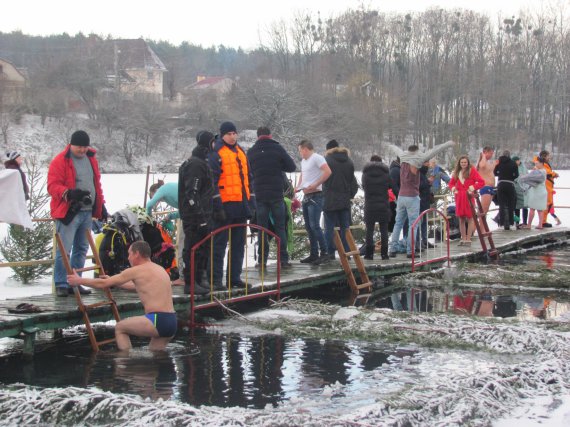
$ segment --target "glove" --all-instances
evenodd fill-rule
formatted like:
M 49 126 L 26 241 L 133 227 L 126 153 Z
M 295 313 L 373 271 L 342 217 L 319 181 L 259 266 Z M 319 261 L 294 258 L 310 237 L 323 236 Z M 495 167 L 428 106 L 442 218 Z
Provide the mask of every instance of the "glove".
M 85 196 L 90 195 L 90 192 L 85 190 L 77 189 L 69 189 L 66 195 L 66 199 L 69 201 L 73 200 L 78 202 L 82 200 Z
M 102 210 L 101 219 L 105 222 L 107 222 L 109 215 L 107 210 L 105 204 L 102 205 Z
M 222 207 L 222 209 L 220 210 L 215 210 L 212 215 L 212 218 L 218 223 L 225 223 L 226 221 L 226 216 L 225 212 Z

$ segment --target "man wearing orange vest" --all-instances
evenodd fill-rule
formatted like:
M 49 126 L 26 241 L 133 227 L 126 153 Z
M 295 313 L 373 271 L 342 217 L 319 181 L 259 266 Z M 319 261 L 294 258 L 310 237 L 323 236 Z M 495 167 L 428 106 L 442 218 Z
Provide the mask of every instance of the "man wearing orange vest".
M 213 215 L 214 223 L 214 230 L 227 224 L 246 224 L 248 219 L 252 217 L 255 209 L 255 197 L 252 190 L 252 179 L 246 153 L 237 143 L 238 136 L 236 126 L 231 122 L 225 122 L 221 124 L 219 138 L 215 141 L 213 150 L 209 156 L 209 163 L 214 177 L 214 211 Z M 241 276 L 246 236 L 246 228 L 231 228 L 231 245 L 226 274 L 226 284 L 234 288 L 242 288 L 246 285 L 241 281 Z M 214 237 L 213 260 L 213 283 L 215 289 L 221 289 L 225 286 L 222 282 L 224 260 L 229 234 L 227 230 L 218 234 Z

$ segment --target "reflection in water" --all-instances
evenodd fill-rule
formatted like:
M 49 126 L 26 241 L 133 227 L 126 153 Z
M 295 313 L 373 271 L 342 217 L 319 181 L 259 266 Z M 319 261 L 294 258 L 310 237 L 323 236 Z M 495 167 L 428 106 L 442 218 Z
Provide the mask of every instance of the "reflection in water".
M 153 354 L 149 350 L 143 351 L 137 349 L 127 357 L 115 357 L 112 353 L 100 356 L 95 354 L 96 366 L 89 367 L 88 371 L 92 376 L 90 385 L 94 385 L 103 389 L 114 389 L 138 395 L 155 400 L 159 398 L 166 400 L 171 398 L 174 392 L 173 388 L 176 378 L 176 372 L 173 358 L 166 352 L 157 352 Z M 113 374 L 109 375 L 105 368 L 111 364 L 113 368 Z M 109 384 L 110 380 L 114 383 Z
M 274 335 L 256 336 L 224 335 L 197 330 L 192 337 L 177 337 L 166 352 L 152 353 L 145 347 L 138 347 L 127 356 L 116 352 L 101 352 L 94 354 L 86 347 L 77 351 L 71 346 L 37 354 L 32 361 L 23 361 L 17 356 L 0 359 L 0 383 L 8 384 L 17 382 L 45 387 L 65 386 L 95 387 L 116 393 L 129 393 L 152 399 L 170 399 L 195 405 L 235 406 L 262 408 L 269 404 L 275 406 L 285 399 L 303 396 L 338 382 L 356 392 L 360 387 L 358 379 L 363 372 L 375 369 L 388 361 L 388 355 L 375 345 L 310 339 L 289 339 Z M 143 345 L 142 341 L 134 345 Z
M 508 295 L 496 294 L 490 289 L 479 290 L 457 289 L 450 291 L 431 289 L 406 288 L 394 292 L 388 297 L 379 298 L 373 301 L 374 306 L 381 308 L 390 308 L 397 311 L 424 312 L 449 312 L 461 315 L 474 315 L 482 317 L 516 317 L 520 320 L 550 319 L 564 314 L 570 311 L 570 303 L 563 301 L 559 301 L 549 297 L 544 298 L 532 297 L 521 295 Z

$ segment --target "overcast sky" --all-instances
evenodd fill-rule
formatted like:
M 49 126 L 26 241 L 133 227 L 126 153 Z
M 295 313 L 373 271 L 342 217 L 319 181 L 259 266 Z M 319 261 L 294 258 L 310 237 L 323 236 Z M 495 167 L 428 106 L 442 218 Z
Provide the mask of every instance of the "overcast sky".
M 30 35 L 46 35 L 66 32 L 72 35 L 81 32 L 85 34 L 94 33 L 105 36 L 109 34 L 116 38 L 144 38 L 158 40 L 167 40 L 177 45 L 183 41 L 207 47 L 221 44 L 234 47 L 255 48 L 259 43 L 259 34 L 263 35 L 270 24 L 282 18 L 289 21 L 295 11 L 320 11 L 323 18 L 334 16 L 350 8 L 357 8 L 363 2 L 359 0 L 157 0 L 2 0 L 0 10 L 0 32 L 19 30 Z M 499 12 L 504 16 L 517 15 L 521 9 L 534 9 L 558 2 L 568 5 L 570 0 L 367 0 L 364 4 L 383 11 L 421 11 L 432 6 L 440 6 L 446 8 L 466 8 L 483 12 L 491 16 L 497 16 Z

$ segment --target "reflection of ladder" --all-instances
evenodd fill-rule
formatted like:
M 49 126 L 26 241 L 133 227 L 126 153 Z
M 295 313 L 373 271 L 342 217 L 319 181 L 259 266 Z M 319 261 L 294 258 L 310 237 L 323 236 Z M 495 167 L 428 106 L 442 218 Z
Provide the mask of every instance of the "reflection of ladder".
M 114 318 L 118 323 L 121 319 L 115 302 L 109 288 L 104 289 L 107 300 L 91 304 L 84 304 L 80 295 L 78 287 L 73 287 L 75 296 L 77 300 L 79 310 L 81 311 L 91 345 L 94 351 L 98 351 L 100 346 L 109 343 L 114 342 L 116 338 L 113 338 L 101 341 L 97 341 L 89 318 L 88 310 L 110 305 Z M 76 273 L 93 270 L 98 270 L 100 275 L 105 275 L 103 268 L 96 246 L 89 230 L 85 232 L 93 255 L 95 264 L 94 266 L 76 269 Z M 56 233 L 56 238 L 64 266 L 68 274 L 73 274 L 69 259 L 68 254 L 58 233 Z
M 487 223 L 486 214 L 484 214 L 478 192 L 471 196 L 468 192 L 468 199 L 477 232 L 483 251 L 486 252 L 489 257 L 494 258 L 498 258 L 498 250 L 495 248 L 492 236 L 492 232 L 490 231 Z M 487 247 L 486 239 L 488 240 L 489 250 Z
M 339 231 L 335 227 L 335 234 L 334 238 L 336 247 L 339 254 L 340 261 L 346 275 L 353 294 L 358 295 L 361 289 L 367 289 L 370 293 L 372 289 L 372 285 L 366 272 L 365 267 L 360 255 L 360 252 L 356 245 L 350 229 L 347 229 L 345 235 L 347 244 L 349 248 L 349 252 L 345 252 L 344 246 L 340 237 Z M 358 270 L 360 278 L 360 284 L 358 284 L 349 262 L 352 256 Z

